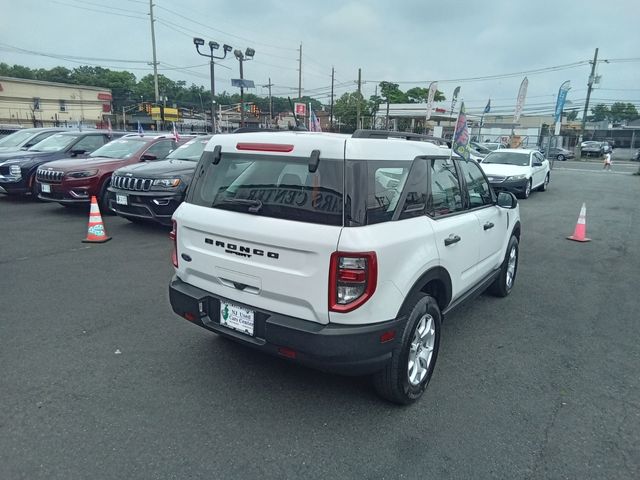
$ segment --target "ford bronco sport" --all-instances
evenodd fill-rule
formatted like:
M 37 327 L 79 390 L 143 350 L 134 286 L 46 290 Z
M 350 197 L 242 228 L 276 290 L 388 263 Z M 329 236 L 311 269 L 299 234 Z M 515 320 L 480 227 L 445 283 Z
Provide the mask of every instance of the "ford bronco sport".
M 320 369 L 348 374 L 373 374 L 375 389 L 385 398 L 398 404 L 410 404 L 422 395 L 432 375 L 438 353 L 443 315 L 465 300 L 488 289 L 499 296 L 509 295 L 516 278 L 520 232 L 519 208 L 515 197 L 506 191 L 496 195 L 477 163 L 450 157 L 450 151 L 414 136 L 393 138 L 393 132 L 356 131 L 352 136 L 322 133 L 280 132 L 215 135 L 205 148 L 184 203 L 174 212 L 172 238 L 175 275 L 170 284 L 170 301 L 174 312 L 195 324 L 254 348 Z

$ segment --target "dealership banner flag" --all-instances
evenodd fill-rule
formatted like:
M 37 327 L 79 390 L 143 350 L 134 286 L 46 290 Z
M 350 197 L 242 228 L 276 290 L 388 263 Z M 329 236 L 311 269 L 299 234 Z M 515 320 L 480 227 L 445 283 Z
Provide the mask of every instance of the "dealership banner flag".
M 176 142 L 180 141 L 180 137 L 177 129 L 176 126 L 175 122 L 172 122 L 172 133 Z
M 464 159 L 468 161 L 470 157 L 469 142 L 469 134 L 467 124 L 467 120 L 465 110 L 464 103 L 462 101 L 454 133 L 452 149 L 455 153 Z
M 571 88 L 570 81 L 568 80 L 563 82 L 559 89 L 555 109 L 555 116 L 554 121 L 557 123 L 561 121 L 561 117 L 564 106 L 568 92 Z
M 522 114 L 524 107 L 527 92 L 528 84 L 528 80 L 526 76 L 522 82 L 519 89 L 515 111 L 514 116 L 513 123 L 518 123 Z
M 485 114 L 490 112 L 491 106 L 491 100 L 489 99 L 487 104 L 483 112 Z
M 141 121 L 138 121 L 137 126 L 137 133 L 141 135 L 145 134 L 142 126 L 140 122 Z
M 461 87 L 459 86 L 458 86 L 454 89 L 453 93 L 451 107 L 451 112 L 453 113 Z
M 427 109 L 425 117 L 425 120 L 429 120 L 431 116 L 433 105 L 434 100 L 437 89 L 437 82 L 431 82 L 430 87 L 429 85 L 427 104 Z
M 112 130 L 112 126 L 110 118 L 108 118 L 108 136 L 111 137 L 112 137 L 113 132 Z
M 315 132 L 322 132 L 322 130 L 319 119 L 318 118 L 314 111 L 310 109 L 310 131 Z

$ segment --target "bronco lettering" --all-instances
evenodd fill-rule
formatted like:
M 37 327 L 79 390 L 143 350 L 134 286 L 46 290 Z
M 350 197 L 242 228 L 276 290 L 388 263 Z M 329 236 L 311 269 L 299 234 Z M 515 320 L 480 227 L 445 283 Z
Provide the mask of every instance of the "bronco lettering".
M 209 238 L 205 238 L 205 243 L 217 247 L 224 249 L 225 253 L 234 254 L 243 257 L 249 258 L 253 255 L 271 258 L 274 259 L 279 259 L 279 253 L 256 248 L 252 248 L 245 246 L 226 242 Z

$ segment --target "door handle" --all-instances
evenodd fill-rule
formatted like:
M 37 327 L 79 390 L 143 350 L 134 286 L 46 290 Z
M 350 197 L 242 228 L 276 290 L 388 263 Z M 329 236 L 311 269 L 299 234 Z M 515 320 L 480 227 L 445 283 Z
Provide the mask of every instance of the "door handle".
M 449 246 L 458 242 L 462 239 L 461 238 L 460 236 L 451 234 L 449 237 L 444 240 L 444 242 L 445 246 Z
M 488 222 L 483 225 L 483 228 L 485 231 L 490 229 L 494 227 L 495 226 L 494 223 L 490 222 Z

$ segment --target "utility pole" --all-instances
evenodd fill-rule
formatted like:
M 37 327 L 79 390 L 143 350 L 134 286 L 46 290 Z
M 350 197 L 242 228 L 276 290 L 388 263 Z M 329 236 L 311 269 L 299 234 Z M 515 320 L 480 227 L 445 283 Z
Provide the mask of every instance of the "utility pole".
M 272 93 L 271 88 L 274 84 L 271 83 L 271 81 L 270 77 L 269 77 L 267 85 L 263 85 L 263 87 L 268 87 L 269 91 L 269 124 L 271 125 L 273 117 L 272 98 Z
M 590 99 L 591 94 L 595 77 L 595 72 L 597 63 L 598 51 L 598 47 L 595 50 L 594 58 L 592 63 L 590 75 L 588 81 L 588 87 L 586 99 L 581 124 L 580 137 L 579 139 L 581 143 L 584 133 L 586 120 Z
M 302 98 L 302 44 L 301 42 L 299 49 L 299 76 L 298 95 L 298 99 Z
M 334 78 L 335 70 L 333 66 L 332 68 L 331 81 L 331 93 L 330 114 L 330 131 L 333 132 L 333 117 L 334 95 Z
M 154 74 L 154 85 L 155 103 L 158 104 L 159 102 L 159 92 L 158 81 L 157 64 L 156 51 L 155 32 L 154 27 L 153 4 L 153 0 L 149 0 L 150 10 L 151 35 L 152 41 L 153 68 Z M 156 132 L 158 129 L 158 122 L 156 119 Z
M 244 127 L 244 95 L 243 78 L 243 63 L 244 57 L 240 57 L 242 58 L 239 58 L 239 66 L 241 85 L 240 89 L 241 97 L 241 101 L 240 110 L 241 118 L 240 127 Z
M 358 71 L 357 91 L 358 95 L 357 102 L 357 110 L 356 125 L 356 129 L 362 128 L 361 127 L 361 103 L 360 101 L 362 96 L 361 91 L 361 68 L 359 68 Z

